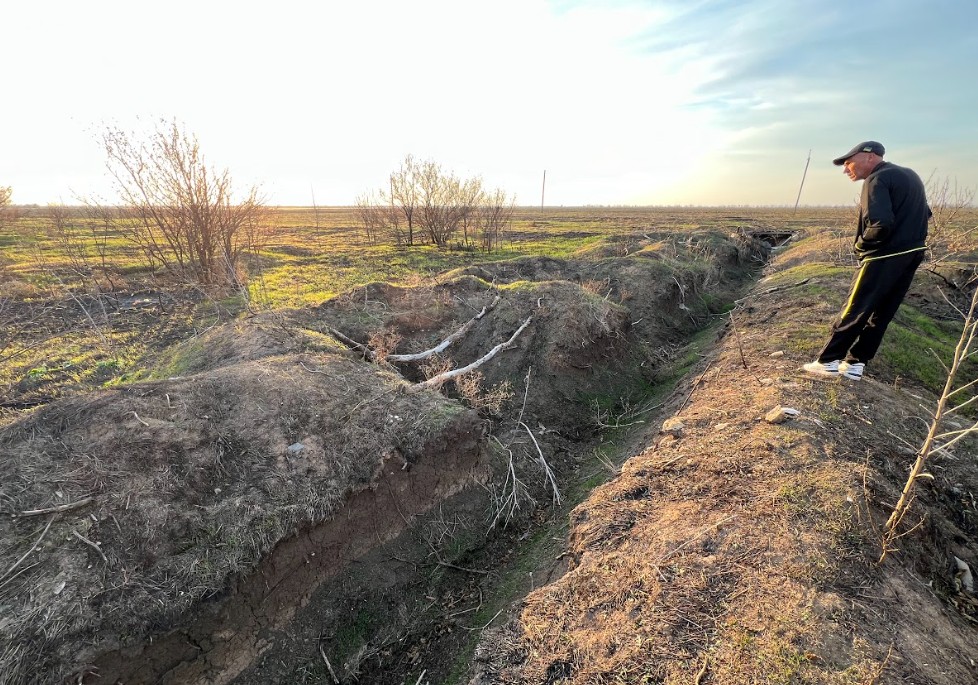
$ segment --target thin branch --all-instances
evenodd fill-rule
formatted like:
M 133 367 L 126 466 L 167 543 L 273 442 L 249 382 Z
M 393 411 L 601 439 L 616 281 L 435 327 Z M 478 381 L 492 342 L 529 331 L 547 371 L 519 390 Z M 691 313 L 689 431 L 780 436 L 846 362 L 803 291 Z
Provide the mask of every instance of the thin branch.
M 544 470 L 547 479 L 550 483 L 553 490 L 553 501 L 555 505 L 561 505 L 561 498 L 553 471 L 547 462 L 545 458 L 538 442 L 530 429 L 522 420 L 520 424 L 527 432 L 536 448 L 539 456 L 539 461 Z
M 321 656 L 335 685 L 339 685 L 340 681 L 336 675 L 334 670 L 331 664 L 326 655 L 324 647 L 321 641 L 318 645 Z
M 893 542 L 897 537 L 897 527 L 905 516 L 912 500 L 914 487 L 917 479 L 923 475 L 924 466 L 929 456 L 933 453 L 947 452 L 950 447 L 972 432 L 967 430 L 943 445 L 934 446 L 939 437 L 939 431 L 957 374 L 974 341 L 975 313 L 978 306 L 978 289 L 973 294 L 960 337 L 955 349 L 942 393 L 938 400 L 927 436 L 919 451 L 899 499 L 885 525 L 881 545 L 883 550 L 880 561 L 884 559 Z
M 970 398 L 964 402 L 949 409 L 945 413 L 945 415 L 949 415 L 955 413 L 971 404 L 977 400 L 978 400 L 978 394 Z
M 101 557 L 106 564 L 109 562 L 106 556 L 99 546 L 94 542 L 83 536 L 73 529 L 72 534 L 78 539 L 93 548 Z
M 0 577 L 0 581 L 6 579 L 41 543 L 58 514 L 54 513 L 48 522 L 43 531 L 37 540 L 27 552 L 20 558 Z
M 417 383 L 408 387 L 407 392 L 412 393 L 418 392 L 424 389 L 439 387 L 449 380 L 458 376 L 469 372 L 477 368 L 490 360 L 501 351 L 510 347 L 518 336 L 529 324 L 532 320 L 532 316 L 529 316 L 513 334 L 510 339 L 503 343 L 497 345 L 481 358 L 464 367 L 451 370 L 435 376 L 425 381 Z
M 57 506 L 47 508 L 22 511 L 14 516 L 27 517 L 47 514 L 50 513 L 60 513 L 73 510 L 84 506 L 92 502 L 94 498 L 90 496 L 77 501 Z
M 408 362 L 419 361 L 440 353 L 446 349 L 452 344 L 463 337 L 472 327 L 477 321 L 484 317 L 487 312 L 495 307 L 501 298 L 497 295 L 493 301 L 468 321 L 461 327 L 436 346 L 430 349 L 421 352 L 410 354 L 388 354 L 385 359 L 389 362 Z
M 958 393 L 963 391 L 977 384 L 978 384 L 978 377 L 954 390 L 949 394 L 949 397 L 953 396 Z M 969 354 L 973 354 L 978 351 L 977 350 Z

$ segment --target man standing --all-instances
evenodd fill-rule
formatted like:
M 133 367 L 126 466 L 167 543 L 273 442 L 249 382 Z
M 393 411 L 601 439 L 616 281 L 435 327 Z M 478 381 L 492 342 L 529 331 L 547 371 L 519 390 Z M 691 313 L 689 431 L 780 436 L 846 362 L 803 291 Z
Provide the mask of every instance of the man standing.
M 854 251 L 861 264 L 853 279 L 846 304 L 832 327 L 829 339 L 815 360 L 801 367 L 809 374 L 825 377 L 843 376 L 852 380 L 861 380 L 865 366 L 876 354 L 886 329 L 907 292 L 926 249 L 927 225 L 931 212 L 926 201 L 924 184 L 916 173 L 910 169 L 883 161 L 884 148 L 879 142 L 869 141 L 858 144 L 844 155 L 833 160 L 833 164 L 841 166 L 852 181 L 863 181 Z

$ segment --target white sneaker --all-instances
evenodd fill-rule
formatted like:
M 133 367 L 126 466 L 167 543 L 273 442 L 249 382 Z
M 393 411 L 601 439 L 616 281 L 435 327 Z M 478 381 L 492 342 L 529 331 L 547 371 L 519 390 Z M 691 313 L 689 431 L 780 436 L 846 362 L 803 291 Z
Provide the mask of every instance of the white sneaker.
M 857 362 L 851 363 L 842 360 L 838 367 L 838 373 L 848 379 L 857 381 L 862 379 L 865 365 L 866 364 Z
M 840 373 L 840 361 L 836 360 L 829 362 L 821 362 L 815 361 L 804 364 L 801 369 L 812 375 L 824 377 L 838 377 Z

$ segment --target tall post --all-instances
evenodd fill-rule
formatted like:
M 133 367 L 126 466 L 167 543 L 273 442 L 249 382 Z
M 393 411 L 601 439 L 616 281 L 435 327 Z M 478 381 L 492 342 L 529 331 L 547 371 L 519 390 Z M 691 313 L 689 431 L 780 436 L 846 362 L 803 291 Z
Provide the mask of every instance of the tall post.
M 541 211 L 543 211 L 544 207 L 545 190 L 546 182 L 546 169 L 543 172 L 543 179 L 541 195 Z
M 811 150 L 810 148 L 803 173 L 803 175 L 794 207 L 794 212 L 796 213 L 806 176 L 807 176 L 807 170 L 809 166 L 811 157 Z

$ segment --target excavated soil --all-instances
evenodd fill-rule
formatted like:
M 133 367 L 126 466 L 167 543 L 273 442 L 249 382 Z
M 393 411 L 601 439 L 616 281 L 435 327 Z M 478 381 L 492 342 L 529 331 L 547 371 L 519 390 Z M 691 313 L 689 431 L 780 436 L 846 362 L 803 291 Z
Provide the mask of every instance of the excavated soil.
M 367 284 L 314 308 L 265 314 L 218 326 L 171 347 L 156 360 L 155 380 L 56 401 L 0 428 L 0 540 L 0 681 L 14 683 L 473 683 L 978 683 L 972 652 L 977 605 L 953 559 L 978 564 L 978 474 L 966 444 L 934 462 L 895 548 L 880 562 L 880 531 L 923 434 L 934 393 L 907 374 L 897 346 L 928 330 L 904 311 L 862 383 L 812 381 L 797 369 L 815 353 L 845 293 L 851 265 L 823 263 L 839 249 L 833 234 L 790 241 L 749 291 L 743 286 L 762 265 L 766 248 L 741 232 L 638 233 L 591 245 L 568 259 L 524 258 L 452 271 L 421 287 Z M 907 303 L 937 321 L 953 320 L 960 274 L 936 270 L 919 276 Z M 411 384 L 480 358 L 530 320 L 523 332 L 464 381 L 417 393 Z M 420 364 L 385 358 L 431 348 L 482 312 L 464 338 Z M 777 424 L 763 419 L 776 405 L 798 410 L 795 417 Z M 608 455 L 633 454 L 605 485 L 615 466 Z
M 444 678 L 457 668 L 455 653 L 471 644 L 475 628 L 459 628 L 461 618 L 483 619 L 469 606 L 493 571 L 466 565 L 480 554 L 513 557 L 515 540 L 561 499 L 554 485 L 565 483 L 617 404 L 644 398 L 671 368 L 667 353 L 710 320 L 764 250 L 744 234 L 649 235 L 569 260 L 526 259 L 450 273 L 429 286 L 405 288 L 372 283 L 311 310 L 272 313 L 221 325 L 172 347 L 156 360 L 155 380 L 55 401 L 0 429 L 0 498 L 8 515 L 1 519 L 3 573 L 1 590 L 4 682 L 312 682 L 320 678 L 394 683 L 438 653 L 427 678 Z M 379 353 L 373 364 L 335 339 L 369 342 L 378 352 L 418 351 L 441 340 L 485 307 L 471 334 L 432 361 L 392 365 Z M 443 369 L 472 362 L 505 340 L 526 320 L 529 326 L 470 382 L 416 393 L 411 384 Z

